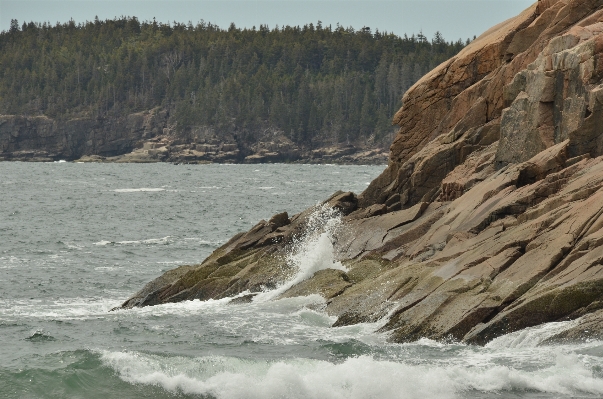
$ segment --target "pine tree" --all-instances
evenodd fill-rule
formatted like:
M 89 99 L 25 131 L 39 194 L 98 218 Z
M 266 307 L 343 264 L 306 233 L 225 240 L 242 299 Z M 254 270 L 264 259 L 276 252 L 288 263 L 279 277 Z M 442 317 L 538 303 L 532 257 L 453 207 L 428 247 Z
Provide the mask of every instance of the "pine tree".
M 248 137 L 268 128 L 279 130 L 301 145 L 310 146 L 319 141 L 334 143 L 389 136 L 395 129 L 390 126 L 391 117 L 400 106 L 403 93 L 429 69 L 460 51 L 464 45 L 463 40 L 447 43 L 438 31 L 429 42 L 423 34 L 400 37 L 365 27 L 357 31 L 350 27 L 326 27 L 320 22 L 299 27 L 283 26 L 272 29 L 265 25 L 250 29 L 241 29 L 232 24 L 225 30 L 203 20 L 195 25 L 175 22 L 166 24 L 129 18 L 102 21 L 97 17 L 78 25 L 73 20 L 57 25 L 11 22 L 9 30 L 0 34 L 0 114 L 44 115 L 61 119 L 76 118 L 117 117 L 158 107 L 169 109 L 171 125 L 182 131 L 198 126 L 210 127 L 217 132 L 243 130 Z

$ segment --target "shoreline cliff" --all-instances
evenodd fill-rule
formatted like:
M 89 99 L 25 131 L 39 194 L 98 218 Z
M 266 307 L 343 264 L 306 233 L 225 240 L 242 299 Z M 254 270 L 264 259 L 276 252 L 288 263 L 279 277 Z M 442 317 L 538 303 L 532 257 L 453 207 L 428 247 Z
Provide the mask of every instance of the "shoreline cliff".
M 482 345 L 501 335 L 546 322 L 579 319 L 574 327 L 550 340 L 603 337 L 603 1 L 541 0 L 514 18 L 497 25 L 417 82 L 403 97 L 403 106 L 393 119 L 401 127 L 390 149 L 388 168 L 361 194 L 336 193 L 322 205 L 341 214 L 341 225 L 332 237 L 334 255 L 348 270 L 322 269 L 281 293 L 281 297 L 317 293 L 326 298 L 325 312 L 336 317 L 335 327 L 388 318 L 382 329 L 395 342 L 406 342 L 421 338 L 452 339 Z M 234 237 L 199 265 L 181 267 L 158 277 L 122 305 L 126 308 L 197 299 L 223 298 L 248 293 L 248 298 L 268 287 L 276 287 L 289 277 L 284 259 L 290 246 L 311 226 L 315 208 L 290 217 L 282 213 Z
M 169 122 L 169 111 L 160 107 L 154 109 L 125 116 L 90 119 L 55 120 L 44 116 L 33 117 L 9 115 L 0 115 L 0 161 L 48 162 L 62 160 L 84 162 L 127 163 L 150 163 L 165 162 L 182 164 L 233 163 L 245 164 L 268 163 L 317 163 L 360 164 L 387 164 L 388 154 L 382 146 L 363 143 L 316 143 L 312 146 L 296 144 L 280 131 L 270 127 L 254 134 L 254 140 L 245 139 L 233 129 L 231 133 L 217 132 L 209 127 L 193 127 L 184 132 L 176 132 Z

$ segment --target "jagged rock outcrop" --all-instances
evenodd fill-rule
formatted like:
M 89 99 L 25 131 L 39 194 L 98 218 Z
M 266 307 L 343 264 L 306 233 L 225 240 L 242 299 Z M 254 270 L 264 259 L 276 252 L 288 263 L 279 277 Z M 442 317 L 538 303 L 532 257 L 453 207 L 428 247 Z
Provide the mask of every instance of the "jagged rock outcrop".
M 326 297 L 325 311 L 337 317 L 336 326 L 388 318 L 382 329 L 397 343 L 425 337 L 436 339 L 452 338 L 481 345 L 500 335 L 545 322 L 579 318 L 571 330 L 551 339 L 572 339 L 603 336 L 603 62 L 603 1 L 541 0 L 518 16 L 489 30 L 459 54 L 427 75 L 404 95 L 404 105 L 393 120 L 402 126 L 391 148 L 389 167 L 361 194 L 337 193 L 322 206 L 339 208 L 343 222 L 332 234 L 334 255 L 348 270 L 322 270 L 282 293 L 282 297 L 318 293 Z M 311 224 L 313 209 L 286 219 L 282 216 L 265 221 L 221 247 L 202 264 L 158 278 L 122 306 L 143 306 L 187 299 L 220 298 L 277 286 L 296 272 L 286 261 L 288 251 Z
M 436 199 L 441 190 L 440 182 L 457 166 L 464 163 L 468 155 L 499 140 L 495 164 L 499 168 L 508 163 L 525 161 L 538 152 L 573 135 L 584 135 L 578 127 L 595 123 L 596 117 L 584 120 L 598 109 L 595 87 L 601 76 L 599 1 L 539 1 L 520 15 L 489 30 L 451 59 L 438 67 L 418 82 L 405 94 L 402 107 L 393 120 L 402 127 L 391 147 L 389 168 L 360 196 L 361 206 L 386 202 L 391 196 L 400 195 L 404 205 L 411 206 L 417 202 Z M 583 154 L 592 150 L 597 153 L 595 138 L 586 136 L 572 141 L 570 154 Z M 584 130 L 596 137 L 598 127 L 584 126 Z

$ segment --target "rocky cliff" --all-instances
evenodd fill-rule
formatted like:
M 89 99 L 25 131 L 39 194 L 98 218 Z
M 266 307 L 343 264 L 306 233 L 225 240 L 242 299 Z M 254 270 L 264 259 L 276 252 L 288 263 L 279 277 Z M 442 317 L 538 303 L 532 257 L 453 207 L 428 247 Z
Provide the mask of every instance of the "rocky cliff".
M 75 119 L 63 121 L 55 120 L 43 116 L 33 117 L 0 115 L 0 160 L 47 161 L 62 159 L 72 160 L 77 159 L 84 155 L 96 155 L 104 157 L 127 153 L 133 150 L 140 141 L 152 138 L 162 134 L 167 122 L 168 113 L 164 110 L 156 109 L 148 112 L 133 114 L 121 118 Z
M 162 162 L 185 163 L 251 163 L 284 162 L 373 164 L 383 164 L 387 162 L 387 153 L 377 144 L 369 145 L 365 143 L 341 144 L 318 143 L 311 149 L 294 143 L 280 131 L 268 128 L 250 138 L 238 137 L 236 127 L 218 132 L 208 127 L 190 127 L 183 131 L 179 131 L 169 123 L 169 110 L 159 107 L 154 109 L 121 117 L 110 117 L 94 119 L 86 118 L 63 120 L 56 120 L 43 116 L 36 117 L 0 115 L 0 160 L 33 161 L 76 160 L 84 162 L 124 162 L 141 163 Z
M 603 244 L 603 0 L 541 0 L 514 18 L 490 29 L 453 58 L 433 70 L 404 95 L 403 106 L 393 119 L 401 128 L 392 145 L 388 169 L 361 194 L 337 193 L 317 209 L 311 209 L 290 218 L 283 213 L 236 236 L 199 265 L 180 267 L 156 279 L 124 303 L 123 307 L 144 306 L 190 299 L 222 298 L 248 292 L 247 300 L 257 292 L 293 280 L 278 293 L 283 296 L 319 293 L 326 298 L 325 312 L 338 317 L 336 326 L 387 319 L 383 329 L 398 343 L 425 337 L 437 339 L 452 338 L 480 345 L 500 335 L 545 322 L 579 318 L 574 328 L 557 339 L 603 335 Z M 290 280 L 295 268 L 288 259 L 301 237 L 316 234 L 316 213 L 335 209 L 343 218 L 336 229 L 328 229 L 335 256 L 347 270 L 319 267 L 310 278 Z

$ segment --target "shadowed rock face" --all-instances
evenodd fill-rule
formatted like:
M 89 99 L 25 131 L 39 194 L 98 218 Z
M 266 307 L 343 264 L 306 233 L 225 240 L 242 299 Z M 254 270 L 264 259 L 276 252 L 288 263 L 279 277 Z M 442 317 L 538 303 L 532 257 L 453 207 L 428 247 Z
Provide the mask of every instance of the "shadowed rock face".
M 403 107 L 393 119 L 402 127 L 391 148 L 389 167 L 361 194 L 337 193 L 323 204 L 338 209 L 343 216 L 341 226 L 332 233 L 334 255 L 348 270 L 322 270 L 284 292 L 282 296 L 321 294 L 327 299 L 326 312 L 337 317 L 336 326 L 389 318 L 383 327 L 397 343 L 425 337 L 436 339 L 453 338 L 480 345 L 503 334 L 545 322 L 585 317 L 559 339 L 603 335 L 603 227 L 603 1 L 539 1 L 517 17 L 490 29 L 458 55 L 432 71 L 405 94 Z M 180 268 L 153 281 L 122 306 L 143 306 L 188 299 L 220 298 L 277 286 L 296 273 L 286 256 L 311 223 L 313 209 L 291 217 L 278 215 L 239 235 L 212 254 L 203 264 Z
M 217 132 L 207 127 L 194 127 L 178 132 L 170 122 L 168 108 L 158 108 L 121 117 L 85 118 L 66 120 L 57 120 L 42 116 L 33 117 L 9 115 L 0 115 L 0 160 L 34 161 L 75 160 L 82 162 L 146 163 L 159 162 L 188 163 L 261 163 L 302 161 L 308 163 L 383 164 L 387 161 L 387 154 L 379 146 L 325 145 L 316 149 L 301 148 L 284 135 L 282 131 L 267 129 L 252 140 L 243 140 L 234 132 Z
M 165 110 L 155 109 L 150 111 L 132 114 L 122 118 L 112 119 L 77 119 L 65 121 L 57 121 L 44 116 L 32 117 L 0 115 L 0 160 L 50 161 L 61 159 L 76 159 L 86 154 L 95 154 L 102 157 L 112 156 L 129 152 L 142 140 L 151 138 L 161 134 L 167 122 L 168 114 Z

